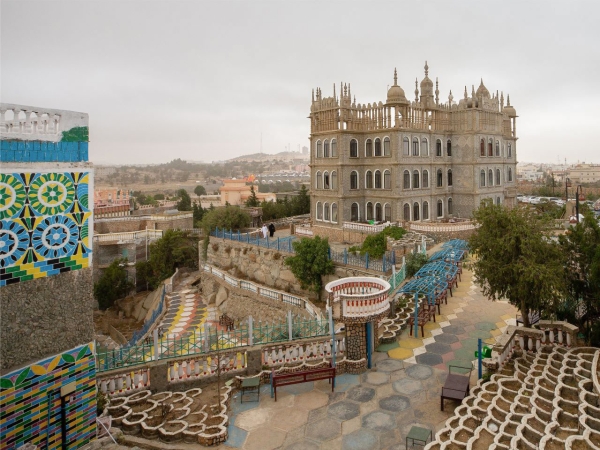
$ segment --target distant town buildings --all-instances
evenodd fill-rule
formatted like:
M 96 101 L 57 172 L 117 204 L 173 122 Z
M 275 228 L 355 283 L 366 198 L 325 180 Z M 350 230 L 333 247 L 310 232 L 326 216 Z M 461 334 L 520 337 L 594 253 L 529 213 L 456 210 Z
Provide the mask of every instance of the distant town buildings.
M 577 164 L 577 165 L 570 167 L 567 172 L 567 176 L 571 181 L 573 183 L 595 183 L 600 181 L 600 165 L 590 164 Z
M 308 155 L 309 148 L 307 146 L 303 146 L 302 149 L 302 154 L 304 155 Z
M 344 222 L 385 221 L 437 221 L 457 217 L 469 217 L 482 201 L 488 199 L 499 204 L 514 205 L 516 196 L 516 111 L 504 94 L 491 93 L 481 81 L 476 91 L 473 85 L 469 96 L 466 86 L 462 97 L 456 100 L 451 90 L 446 103 L 440 101 L 439 85 L 428 77 L 429 67 L 425 63 L 425 74 L 420 84 L 415 81 L 414 100 L 408 100 L 404 90 L 398 85 L 396 72 L 385 103 L 360 104 L 353 98 L 349 84 L 340 85 L 339 96 L 334 85 L 332 97 L 323 97 L 321 89 L 314 90 L 310 109 L 311 143 L 311 215 L 314 222 L 340 228 Z
M 244 205 L 245 203 L 251 195 L 251 189 L 250 185 L 247 185 L 245 180 L 229 179 L 222 180 L 224 184 L 220 189 L 220 197 L 221 205 L 228 203 L 231 205 Z M 257 185 L 254 188 L 257 199 L 262 202 L 264 199 L 268 202 L 272 202 L 276 201 L 276 195 L 272 193 L 259 193 Z

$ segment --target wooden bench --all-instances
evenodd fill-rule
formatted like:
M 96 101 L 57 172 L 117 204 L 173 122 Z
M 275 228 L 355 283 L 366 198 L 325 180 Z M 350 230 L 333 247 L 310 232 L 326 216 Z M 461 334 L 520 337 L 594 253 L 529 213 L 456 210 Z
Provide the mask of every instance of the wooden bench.
M 539 311 L 533 311 L 528 314 L 529 322 L 530 325 L 534 325 L 538 323 L 540 320 L 540 315 Z M 521 324 L 522 325 L 524 324 L 522 315 L 517 315 L 516 318 L 516 323 L 517 325 Z
M 219 317 L 219 325 L 221 325 L 225 327 L 227 331 L 232 331 L 234 328 L 234 320 L 225 314 L 224 314 Z
M 415 331 L 418 332 L 418 327 L 421 327 L 422 337 L 424 337 L 424 325 L 428 322 L 433 318 L 434 323 L 436 321 L 435 316 L 435 305 L 426 304 L 426 305 L 421 307 L 418 312 L 418 323 L 415 327 Z M 410 332 L 411 336 L 413 331 L 414 321 L 414 314 L 411 314 L 409 318 Z
M 470 378 L 472 370 L 472 366 L 468 367 L 453 365 L 449 365 L 449 372 L 441 392 L 441 411 L 444 411 L 444 400 L 447 399 L 462 401 L 465 397 L 469 395 L 470 389 Z M 467 373 L 452 373 L 452 367 L 457 369 L 461 369 Z
M 272 378 L 272 386 L 274 391 L 275 401 L 277 401 L 277 387 L 302 383 L 321 380 L 328 379 L 332 387 L 332 392 L 334 391 L 335 383 L 335 376 L 336 368 L 324 368 L 322 369 L 317 369 L 308 371 L 304 371 L 287 374 L 274 374 Z

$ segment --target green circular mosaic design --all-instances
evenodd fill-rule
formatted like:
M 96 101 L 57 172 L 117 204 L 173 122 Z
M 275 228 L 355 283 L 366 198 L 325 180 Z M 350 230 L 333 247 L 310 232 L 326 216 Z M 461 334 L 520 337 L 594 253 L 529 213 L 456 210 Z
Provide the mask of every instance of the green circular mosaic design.
M 38 215 L 53 215 L 65 212 L 73 203 L 75 196 L 75 185 L 70 175 L 63 173 L 50 173 L 37 175 L 30 184 L 29 195 L 29 201 L 31 206 Z
M 26 201 L 26 191 L 23 181 L 19 175 L 15 174 L 0 174 L 0 220 L 11 218 L 19 214 L 23 207 Z

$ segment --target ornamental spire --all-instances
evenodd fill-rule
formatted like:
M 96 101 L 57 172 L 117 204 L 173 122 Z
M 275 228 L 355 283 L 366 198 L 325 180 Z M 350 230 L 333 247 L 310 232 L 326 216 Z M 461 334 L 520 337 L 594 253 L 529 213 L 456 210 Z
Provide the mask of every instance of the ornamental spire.
M 394 84 L 396 87 L 397 83 L 397 70 L 395 67 L 394 72 Z
M 425 73 L 425 77 L 428 77 L 428 71 L 429 67 L 428 66 L 427 61 L 425 61 L 425 67 L 424 65 Z

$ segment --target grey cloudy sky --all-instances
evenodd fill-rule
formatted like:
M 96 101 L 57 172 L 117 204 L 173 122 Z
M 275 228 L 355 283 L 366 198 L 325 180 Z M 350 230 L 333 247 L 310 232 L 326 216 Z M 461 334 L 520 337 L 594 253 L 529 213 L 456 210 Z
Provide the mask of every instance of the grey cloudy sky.
M 424 60 L 428 60 L 431 78 L 439 77 L 440 97 L 445 100 L 451 88 L 456 99 L 482 77 L 490 93 L 499 90 L 509 94 L 518 114 L 518 160 L 539 162 L 580 161 L 600 163 L 600 150 L 596 134 L 600 125 L 600 34 L 598 1 L 480 1 L 282 1 L 123 1 L 58 1 L 1 0 L 1 98 L 6 102 L 88 112 L 90 116 L 91 158 L 98 163 L 156 163 L 178 158 L 208 162 L 259 151 L 261 131 L 265 153 L 273 153 L 308 145 L 311 88 L 321 86 L 324 96 L 331 95 L 333 83 L 350 82 L 358 103 L 385 101 L 387 85 L 391 84 L 394 67 L 398 67 L 398 81 L 412 100 L 415 76 L 422 80 Z

